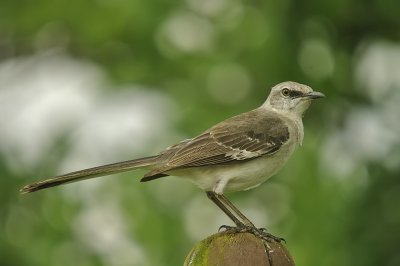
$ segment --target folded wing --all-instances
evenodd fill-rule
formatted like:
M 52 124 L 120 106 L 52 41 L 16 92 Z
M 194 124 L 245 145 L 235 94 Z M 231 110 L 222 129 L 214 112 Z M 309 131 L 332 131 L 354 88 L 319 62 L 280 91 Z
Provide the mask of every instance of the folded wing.
M 272 114 L 260 109 L 257 109 L 252 111 L 229 119 L 224 121 L 198 136 L 192 139 L 173 146 L 173 152 L 168 154 L 169 158 L 164 164 L 145 175 L 141 181 L 149 181 L 167 175 L 166 172 L 177 169 L 235 163 L 273 154 L 280 149 L 282 145 L 288 141 L 289 137 L 289 132 L 286 123 Z

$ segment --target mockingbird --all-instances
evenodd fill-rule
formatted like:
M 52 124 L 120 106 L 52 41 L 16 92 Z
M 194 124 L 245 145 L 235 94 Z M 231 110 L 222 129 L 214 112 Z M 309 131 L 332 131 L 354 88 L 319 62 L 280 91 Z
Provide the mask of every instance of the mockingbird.
M 141 168 L 149 170 L 140 181 L 145 182 L 171 175 L 185 178 L 191 181 L 206 192 L 208 197 L 235 223 L 236 227 L 223 226 L 229 230 L 247 231 L 266 239 L 282 240 L 257 228 L 224 196 L 225 192 L 241 191 L 256 187 L 275 174 L 288 160 L 297 146 L 301 145 L 304 133 L 302 119 L 302 115 L 310 105 L 312 100 L 324 97 L 322 93 L 313 91 L 309 86 L 289 81 L 274 86 L 264 104 L 253 110 L 230 118 L 217 124 L 194 138 L 184 140 L 167 148 L 157 155 L 86 169 L 61 175 L 22 187 L 21 193 L 28 193 L 51 187 L 97 177 Z

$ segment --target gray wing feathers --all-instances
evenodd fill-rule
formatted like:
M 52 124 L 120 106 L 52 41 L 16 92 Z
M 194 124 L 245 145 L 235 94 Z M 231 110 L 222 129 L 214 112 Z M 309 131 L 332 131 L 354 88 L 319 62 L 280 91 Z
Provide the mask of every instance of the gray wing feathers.
M 217 164 L 226 164 L 240 161 L 253 159 L 262 156 L 270 155 L 277 151 L 289 138 L 289 132 L 286 123 L 272 114 L 262 110 L 257 109 L 252 111 L 229 119 L 222 122 L 195 138 L 174 146 L 174 154 L 169 154 L 169 159 L 161 166 L 145 175 L 142 181 L 147 181 L 159 177 L 160 174 L 175 169 L 191 167 L 207 166 Z

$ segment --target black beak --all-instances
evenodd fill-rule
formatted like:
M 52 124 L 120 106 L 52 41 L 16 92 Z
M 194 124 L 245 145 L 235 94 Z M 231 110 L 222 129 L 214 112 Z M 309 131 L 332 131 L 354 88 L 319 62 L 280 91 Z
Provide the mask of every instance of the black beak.
M 316 99 L 323 98 L 326 96 L 323 93 L 315 91 L 311 92 L 303 96 L 303 97 L 311 99 Z

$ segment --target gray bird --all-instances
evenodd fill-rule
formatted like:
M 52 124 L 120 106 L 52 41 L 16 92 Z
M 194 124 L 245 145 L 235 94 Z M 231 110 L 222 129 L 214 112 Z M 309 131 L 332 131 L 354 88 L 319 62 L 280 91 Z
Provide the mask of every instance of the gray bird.
M 207 193 L 208 197 L 235 223 L 236 227 L 223 226 L 228 230 L 243 231 L 249 232 L 268 240 L 273 239 L 277 241 L 282 240 L 255 227 L 251 221 L 247 218 L 224 196 L 224 192 L 230 192 L 246 190 L 256 187 L 278 172 L 291 156 L 297 146 L 301 145 L 304 134 L 302 119 L 304 113 L 310 105 L 312 100 L 324 97 L 322 93 L 313 91 L 309 86 L 289 81 L 274 86 L 264 104 L 253 110 L 227 119 L 217 124 L 196 137 L 182 141 L 165 149 L 157 155 L 95 167 L 65 174 L 25 186 L 21 190 L 22 194 L 28 193 L 60 185 L 97 177 L 138 169 L 149 169 L 140 182 L 149 181 L 170 175 L 185 178 L 191 181 Z

